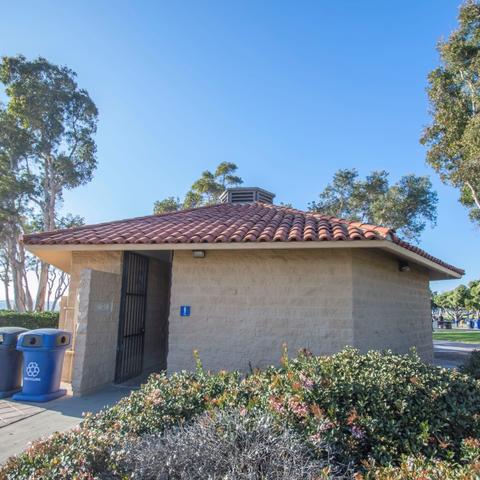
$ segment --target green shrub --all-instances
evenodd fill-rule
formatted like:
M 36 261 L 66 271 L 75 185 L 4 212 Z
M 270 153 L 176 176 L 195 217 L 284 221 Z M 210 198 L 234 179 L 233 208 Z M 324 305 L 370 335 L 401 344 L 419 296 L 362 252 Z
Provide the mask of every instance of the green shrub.
M 480 436 L 480 388 L 478 383 L 455 371 L 449 371 L 422 363 L 416 355 L 396 355 L 373 352 L 363 355 L 352 349 L 346 349 L 338 354 L 328 357 L 310 358 L 303 356 L 286 364 L 282 370 L 270 369 L 262 374 L 262 385 L 254 388 L 264 392 L 255 395 L 263 408 L 276 410 L 279 416 L 287 419 L 306 435 L 322 435 L 344 453 L 344 459 L 358 463 L 371 457 L 382 464 L 397 462 L 402 455 L 422 454 L 428 457 L 435 456 L 439 458 L 460 458 L 462 438 Z
M 4 310 L 0 310 L 0 327 L 11 326 L 21 327 L 29 329 L 46 328 L 58 328 L 59 314 L 58 312 L 29 312 L 21 313 L 14 311 Z
M 476 379 L 480 379 L 480 350 L 474 350 L 470 355 L 467 361 L 461 366 L 460 370 L 464 373 L 469 375 Z
M 404 458 L 398 466 L 377 467 L 373 465 L 369 468 L 365 475 L 357 475 L 356 480 L 461 480 L 472 480 L 480 478 L 480 441 L 477 439 L 466 439 L 463 441 L 464 463 L 455 463 L 434 459 L 427 459 L 422 456 Z
M 165 374 L 154 374 L 142 388 L 119 401 L 116 405 L 95 415 L 87 414 L 81 425 L 68 432 L 54 434 L 46 440 L 35 442 L 24 454 L 10 459 L 0 471 L 0 479 L 15 480 L 25 478 L 36 480 L 64 479 L 89 480 L 103 478 L 102 472 L 108 471 L 113 474 L 117 471 L 119 459 L 113 453 L 121 450 L 125 442 L 139 435 L 162 432 L 169 427 L 183 424 L 196 415 L 206 411 L 210 401 L 236 389 L 241 381 L 236 373 L 223 373 L 215 375 L 208 375 L 203 372 L 189 373 L 183 372 L 167 378 Z
M 256 371 L 244 379 L 239 373 L 222 372 L 211 374 L 199 368 L 194 372 L 182 372 L 168 377 L 164 374 L 152 375 L 147 384 L 111 408 L 96 415 L 89 415 L 75 431 L 57 435 L 34 445 L 25 453 L 9 461 L 0 473 L 0 478 L 14 479 L 19 478 L 100 478 L 101 471 L 122 472 L 115 454 L 129 441 L 140 435 L 160 433 L 173 426 L 181 425 L 206 411 L 237 409 L 271 415 L 281 424 L 296 432 L 307 446 L 322 442 L 331 446 L 341 464 L 351 463 L 364 474 L 366 466 L 374 462 L 375 468 L 402 468 L 403 458 L 427 459 L 449 469 L 470 468 L 471 459 L 465 456 L 465 441 L 476 442 L 480 437 L 480 383 L 467 375 L 422 363 L 416 355 L 397 355 L 373 352 L 363 355 L 351 348 L 330 357 L 314 357 L 304 353 L 294 360 L 283 357 L 281 367 Z

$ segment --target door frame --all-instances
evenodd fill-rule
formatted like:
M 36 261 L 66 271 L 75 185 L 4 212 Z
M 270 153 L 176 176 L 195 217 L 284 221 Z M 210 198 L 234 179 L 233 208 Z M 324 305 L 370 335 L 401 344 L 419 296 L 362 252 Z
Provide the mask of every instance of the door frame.
M 121 383 L 142 373 L 143 365 L 146 315 L 147 308 L 148 290 L 149 257 L 132 252 L 124 251 L 123 256 L 122 281 L 116 361 L 115 372 L 115 383 Z M 143 304 L 132 309 L 129 300 L 130 297 L 143 298 Z M 140 342 L 133 346 L 133 352 L 131 349 L 130 341 L 127 339 L 140 336 Z M 141 283 L 141 292 L 131 291 L 136 286 L 135 283 Z M 127 333 L 133 326 L 137 329 L 132 333 Z

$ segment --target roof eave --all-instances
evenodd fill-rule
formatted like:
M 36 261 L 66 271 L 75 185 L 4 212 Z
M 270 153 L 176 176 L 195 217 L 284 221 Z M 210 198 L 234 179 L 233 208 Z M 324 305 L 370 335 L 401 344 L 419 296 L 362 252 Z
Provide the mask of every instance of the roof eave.
M 463 274 L 464 274 L 440 264 L 423 256 L 409 250 L 399 245 L 389 241 L 385 241 L 382 248 L 394 254 L 403 259 L 408 260 L 425 267 L 431 272 L 430 275 L 431 280 L 437 280 L 458 279 L 462 278 Z
M 151 244 L 65 244 L 57 245 L 25 244 L 26 249 L 41 259 L 69 273 L 71 266 L 71 253 L 77 251 L 123 251 L 174 250 L 235 250 L 250 249 L 254 250 L 271 249 L 314 249 L 325 248 L 329 249 L 342 248 L 379 248 L 394 254 L 399 257 L 413 262 L 426 268 L 430 273 L 431 280 L 458 279 L 462 277 L 461 273 L 424 257 L 388 240 L 345 240 L 341 241 L 296 241 L 284 242 L 237 242 L 203 243 L 173 243 Z

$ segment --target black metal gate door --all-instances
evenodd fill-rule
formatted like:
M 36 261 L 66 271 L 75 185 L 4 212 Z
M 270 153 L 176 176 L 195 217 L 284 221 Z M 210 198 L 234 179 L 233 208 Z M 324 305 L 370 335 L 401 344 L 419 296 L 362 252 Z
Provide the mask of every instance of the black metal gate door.
M 142 372 L 144 343 L 146 305 L 147 297 L 148 258 L 131 252 L 124 252 L 124 259 L 120 310 L 119 329 L 115 382 L 121 382 L 138 375 Z

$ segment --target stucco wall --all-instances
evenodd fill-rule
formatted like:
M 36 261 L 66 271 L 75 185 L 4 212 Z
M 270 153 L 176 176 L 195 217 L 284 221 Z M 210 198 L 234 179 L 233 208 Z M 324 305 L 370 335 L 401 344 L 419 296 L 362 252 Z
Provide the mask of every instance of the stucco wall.
M 190 251 L 176 251 L 173 259 L 168 330 L 168 372 L 194 368 L 192 352 L 198 350 L 204 366 L 212 370 L 235 369 L 246 371 L 251 367 L 262 367 L 278 363 L 284 341 L 293 355 L 299 348 L 307 348 L 316 354 L 331 354 L 348 345 L 354 345 L 363 350 L 390 348 L 397 352 L 406 352 L 414 344 L 425 360 L 431 360 L 432 354 L 428 276 L 426 271 L 412 265 L 411 272 L 400 273 L 396 258 L 378 250 L 356 249 L 321 249 L 315 250 L 208 251 L 204 259 L 195 259 Z M 82 393 L 113 380 L 114 373 L 121 285 L 122 252 L 85 252 L 73 255 L 72 280 L 68 301 L 76 331 L 74 364 L 72 382 L 75 393 Z M 145 342 L 145 367 L 160 361 L 166 346 L 157 340 L 165 337 L 166 323 L 156 323 L 166 303 L 154 293 L 165 290 L 163 264 L 153 260 L 151 266 Z M 180 317 L 181 305 L 191 305 L 191 317 Z
M 109 318 L 109 323 L 106 327 L 110 336 L 109 340 L 114 341 L 115 345 L 111 351 L 116 353 L 116 342 L 118 330 L 118 310 L 120 301 L 122 262 L 123 252 L 73 252 L 72 259 L 70 282 L 64 328 L 74 333 L 72 352 L 67 350 L 65 360 L 64 373 L 72 373 L 64 376 L 65 381 L 71 380 L 73 389 L 75 394 L 83 393 L 95 385 L 105 383 L 105 376 L 103 372 L 99 372 L 91 362 L 86 363 L 85 359 L 93 338 L 91 334 L 99 327 L 96 323 L 104 321 L 104 314 L 97 315 L 92 311 L 88 299 L 91 294 L 91 302 L 103 301 L 101 295 L 105 297 L 105 304 L 111 298 L 116 301 Z M 84 277 L 82 282 L 82 274 L 88 270 L 110 273 L 115 277 L 101 276 L 95 279 L 95 289 L 90 288 L 90 276 Z M 104 348 L 99 348 L 99 355 L 105 352 Z M 102 370 L 107 370 L 111 367 L 103 365 Z M 84 301 L 81 306 L 80 295 Z M 85 380 L 90 374 L 90 380 Z M 111 355 L 108 361 L 112 362 Z M 116 279 L 110 284 L 112 278 Z M 100 283 L 104 281 L 104 286 Z
M 74 394 L 84 394 L 112 382 L 115 376 L 116 355 L 121 285 L 121 275 L 88 269 L 82 269 L 80 274 L 79 297 L 77 320 L 78 324 L 73 367 L 72 389 Z
M 195 259 L 189 251 L 176 251 L 173 258 L 171 304 L 169 323 L 169 338 L 168 371 L 193 368 L 192 351 L 198 350 L 204 366 L 209 369 L 239 369 L 247 371 L 250 367 L 262 367 L 278 363 L 283 342 L 287 343 L 290 352 L 294 354 L 299 348 L 307 348 L 317 354 L 330 354 L 353 342 L 352 299 L 352 263 L 350 250 L 337 250 L 241 251 L 208 251 L 204 259 Z M 191 317 L 180 317 L 180 305 L 191 305 Z
M 399 272 L 398 260 L 386 253 L 376 250 L 353 250 L 353 291 L 354 345 L 363 351 L 371 349 L 391 349 L 397 353 L 406 353 L 412 346 L 416 347 L 418 352 L 425 361 L 433 361 L 432 331 L 428 271 L 412 264 L 410 272 Z
M 432 338 L 431 334 L 428 272 L 412 265 L 410 272 L 399 272 L 397 258 L 377 250 L 327 250 L 251 251 L 207 251 L 205 259 L 193 259 L 191 252 L 176 252 L 173 260 L 169 342 L 168 371 L 193 368 L 192 351 L 197 349 L 205 367 L 213 370 L 224 369 L 247 369 L 278 363 L 282 343 L 286 342 L 292 354 L 300 348 L 307 348 L 317 354 L 331 354 L 351 344 L 364 351 L 370 349 L 391 349 L 399 353 L 405 353 L 414 345 L 425 361 L 432 361 Z M 180 305 L 191 305 L 191 317 L 180 317 Z
M 122 263 L 123 253 L 119 251 L 106 252 L 73 252 L 70 276 L 70 280 L 67 305 L 67 312 L 65 320 L 65 328 L 70 331 L 74 331 L 76 320 L 76 314 L 75 310 L 78 304 L 78 290 L 80 282 L 80 277 L 82 269 L 89 269 L 118 274 L 120 275 L 122 271 Z
M 150 257 L 149 264 L 146 317 L 145 322 L 145 329 L 144 352 L 143 364 L 144 368 L 156 366 L 160 369 L 166 369 L 167 360 L 168 338 L 168 316 L 170 281 L 169 283 L 171 263 L 164 262 Z

